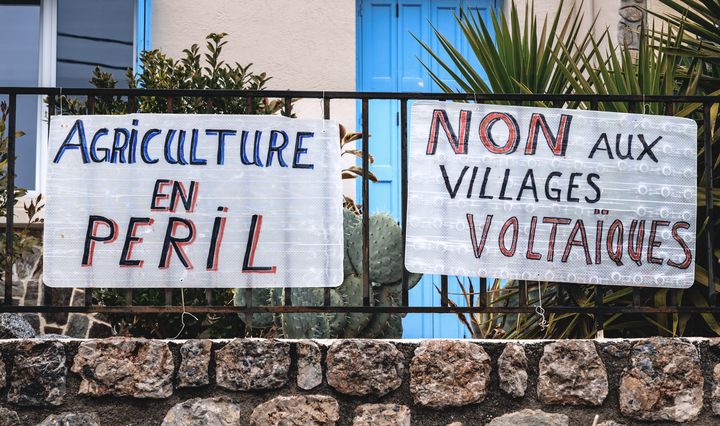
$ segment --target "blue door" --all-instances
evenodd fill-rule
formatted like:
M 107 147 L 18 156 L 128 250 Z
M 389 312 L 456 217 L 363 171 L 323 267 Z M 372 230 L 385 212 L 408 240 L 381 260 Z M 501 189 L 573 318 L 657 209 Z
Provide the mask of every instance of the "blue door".
M 434 72 L 451 87 L 457 87 L 454 82 L 429 55 L 415 39 L 414 35 L 430 45 L 436 53 L 441 51 L 437 38 L 433 34 L 431 25 L 439 30 L 469 59 L 471 50 L 453 16 L 460 13 L 461 8 L 472 13 L 478 13 L 488 23 L 492 8 L 497 8 L 499 2 L 492 0 L 357 0 L 357 86 L 359 91 L 414 92 L 442 92 L 417 58 L 429 65 Z M 379 182 L 370 184 L 370 212 L 388 212 L 399 220 L 401 215 L 400 182 L 400 107 L 397 101 L 374 100 L 369 102 L 370 153 L 374 156 L 375 162 L 371 168 Z M 410 313 L 403 322 L 405 338 L 433 337 L 466 337 L 467 332 L 453 314 L 415 315 Z M 439 306 L 439 276 L 426 276 L 410 293 L 409 304 L 419 306 Z M 462 296 L 452 294 L 451 299 L 463 306 Z M 362 127 L 361 117 L 358 113 L 357 129 Z M 362 194 L 359 179 L 357 194 Z M 440 57 L 446 61 L 447 54 Z M 479 64 L 475 61 L 476 68 L 480 69 Z M 450 287 L 454 289 L 452 277 Z

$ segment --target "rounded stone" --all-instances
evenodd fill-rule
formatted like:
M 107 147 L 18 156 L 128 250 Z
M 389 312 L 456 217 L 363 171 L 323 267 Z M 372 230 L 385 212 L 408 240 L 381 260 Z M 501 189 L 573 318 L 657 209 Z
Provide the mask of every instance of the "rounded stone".
M 47 417 L 40 423 L 36 426 L 100 426 L 100 421 L 98 415 L 95 413 L 85 413 L 66 412 L 59 414 L 53 414 Z
M 569 426 L 569 417 L 563 414 L 549 413 L 540 410 L 524 409 L 519 411 L 506 414 L 495 418 L 490 421 L 486 426 Z
M 593 341 L 569 340 L 553 342 L 545 346 L 540 362 L 537 390 L 538 397 L 544 404 L 587 405 L 592 406 L 601 405 L 608 393 L 608 381 L 606 369 L 596 350 Z
M 162 426 L 228 426 L 241 424 L 243 420 L 241 416 L 240 405 L 233 403 L 228 397 L 219 397 L 206 399 L 198 398 L 191 399 L 175 405 L 167 413 L 163 421 Z
M 259 405 L 254 409 L 250 418 L 250 426 L 310 426 L 314 425 L 321 426 L 334 426 L 340 417 L 340 410 L 338 402 L 333 397 L 322 395 L 309 395 L 305 396 L 279 396 Z
M 13 358 L 11 375 L 7 400 L 12 403 L 24 406 L 33 406 L 62 405 L 66 394 L 66 376 L 67 372 L 65 348 L 61 343 L 53 341 L 35 340 L 25 340 L 18 344 Z
M 255 339 L 235 339 L 216 352 L 216 381 L 218 386 L 228 389 L 245 391 L 250 390 L 275 389 L 283 386 L 287 383 L 290 366 L 290 343 L 275 340 Z
M 308 340 L 304 340 L 297 343 L 297 386 L 304 390 L 311 390 L 322 383 L 322 375 L 321 352 L 319 347 L 315 342 Z
M 409 408 L 405 405 L 393 404 L 362 404 L 355 408 L 355 416 L 353 422 L 353 426 L 411 426 L 411 413 Z
M 15 313 L 0 313 L 0 339 L 15 339 L 34 338 L 37 334 L 29 322 L 20 315 Z
M 711 405 L 713 411 L 716 415 L 720 416 L 720 362 L 714 366 L 713 373 L 713 385 Z
M 0 389 L 4 388 L 6 385 L 6 370 L 4 362 L 1 356 L 0 357 Z
M 410 390 L 415 402 L 427 407 L 438 409 L 453 406 L 460 406 L 479 402 L 485 399 L 490 378 L 491 368 L 490 358 L 480 345 L 464 341 L 446 340 L 428 340 L 423 342 L 416 348 L 410 367 Z
M 690 343 L 666 338 L 653 338 L 634 343 L 630 359 L 630 366 L 623 371 L 619 387 L 619 396 L 620 410 L 624 415 L 638 420 L 686 422 L 694 420 L 701 412 L 703 405 L 703 391 L 704 381 L 700 366 L 700 358 L 697 348 Z
M 174 364 L 172 355 L 166 341 L 128 338 L 113 338 L 109 339 L 84 341 L 80 345 L 71 370 L 81 375 L 82 379 L 78 394 L 95 396 L 108 395 L 141 398 L 166 398 L 173 394 L 173 382 Z
M 0 426 L 21 426 L 21 423 L 18 414 L 14 411 L 0 406 Z
M 382 396 L 401 386 L 404 369 L 404 356 L 392 343 L 369 340 L 343 340 L 335 343 L 329 348 L 327 355 L 327 383 L 338 391 L 345 394 L 358 396 L 369 395 Z
M 518 398 L 524 396 L 527 386 L 528 375 L 527 370 L 527 365 L 528 361 L 523 346 L 515 343 L 507 343 L 504 349 L 498 360 L 498 373 L 500 381 L 500 389 L 514 397 Z
M 177 374 L 178 387 L 197 387 L 209 384 L 209 368 L 212 342 L 209 340 L 188 340 L 180 347 L 181 361 Z

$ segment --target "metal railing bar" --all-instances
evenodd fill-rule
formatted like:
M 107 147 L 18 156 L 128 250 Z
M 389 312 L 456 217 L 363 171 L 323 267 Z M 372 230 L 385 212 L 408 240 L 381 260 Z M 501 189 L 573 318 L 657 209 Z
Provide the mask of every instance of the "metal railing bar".
M 128 97 L 128 101 L 126 105 L 126 113 L 130 114 L 131 113 L 135 113 L 136 111 L 136 99 L 134 95 L 129 95 Z
M 406 252 L 407 216 L 408 184 L 408 138 L 407 129 L 408 101 L 404 99 L 400 101 L 400 131 L 401 147 L 400 151 L 401 163 L 401 226 L 402 238 L 403 268 L 401 290 L 401 306 L 409 306 L 409 273 L 404 264 L 404 256 Z
M 479 298 L 478 305 L 481 307 L 486 307 L 487 305 L 487 282 L 488 282 L 487 278 L 483 277 L 482 276 L 479 280 L 479 287 L 480 285 L 479 294 Z
M 93 289 L 91 288 L 85 288 L 84 293 L 84 305 L 87 306 L 91 306 L 93 302 Z
M 324 120 L 330 120 L 330 99 L 324 97 L 322 101 L 323 117 Z M 323 305 L 327 307 L 331 305 L 331 289 L 327 287 L 323 291 Z
M 55 95 L 48 95 L 48 124 L 47 128 L 49 137 L 50 126 L 51 118 L 55 115 L 56 109 L 56 102 Z M 43 305 L 52 305 L 52 288 L 47 286 L 43 282 L 42 286 L 43 294 Z M 61 106 L 62 104 L 62 98 L 60 98 Z
M 244 334 L 246 336 L 250 336 L 252 331 L 252 314 L 249 309 L 253 306 L 252 301 L 252 288 L 247 288 L 244 290 L 245 294 L 245 304 L 246 311 L 244 315 L 244 329 L 245 327 Z
M 0 87 L 0 94 L 33 95 L 60 95 L 61 89 L 64 96 L 88 95 L 101 96 L 146 96 L 223 97 L 264 97 L 289 99 L 293 98 L 342 99 L 433 100 L 495 101 L 516 101 L 520 102 L 547 101 L 570 102 L 574 101 L 597 102 L 637 102 L 716 103 L 720 102 L 720 96 L 692 95 L 606 95 L 584 94 L 495 94 L 395 92 L 315 91 L 257 90 L 206 89 L 94 88 L 17 87 L 16 87 Z
M 713 168 L 714 162 L 713 149 L 711 137 L 711 129 L 708 128 L 711 122 L 711 103 L 703 103 L 704 144 L 705 194 L 705 212 L 707 220 L 707 225 L 705 229 L 708 282 L 708 290 L 709 304 L 714 306 L 717 302 L 714 269 L 714 238 L 713 233 L 718 231 L 715 228 L 715 218 L 713 201 Z
M 604 305 L 603 301 L 604 297 L 604 291 L 603 286 L 599 285 L 595 285 L 595 309 L 594 318 L 596 330 L 596 333 L 601 333 L 604 328 L 604 314 L 603 310 Z
M 14 236 L 14 231 L 13 226 L 14 222 L 15 186 L 15 157 L 17 96 L 11 93 L 8 98 L 8 121 L 7 125 L 8 133 L 7 156 L 6 185 L 6 218 L 5 237 L 4 294 L 4 305 L 12 305 L 13 276 Z
M 446 275 L 441 275 L 441 287 L 440 291 L 441 299 L 440 304 L 441 302 L 441 306 L 449 306 L 448 287 L 448 276 Z
M 525 280 L 519 280 L 518 283 L 519 306 L 524 307 L 527 305 L 527 281 Z
M 253 306 L 249 307 L 220 305 L 213 306 L 197 305 L 186 306 L 184 311 L 194 313 L 211 313 L 226 314 L 249 313 L 492 313 L 499 314 L 530 313 L 535 312 L 535 306 L 513 307 L 483 307 L 477 306 L 469 307 L 461 306 L 453 307 L 431 306 L 335 306 L 331 307 L 317 306 Z M 0 313 L 9 312 L 26 313 L 108 313 L 148 314 L 169 313 L 183 313 L 183 306 L 150 306 L 144 305 L 122 306 L 113 306 L 93 305 L 88 307 L 84 306 L 14 306 L 0 305 Z M 605 314 L 681 313 L 698 314 L 707 313 L 720 314 L 720 306 L 606 306 L 601 310 Z M 561 313 L 594 314 L 596 307 L 560 306 L 543 305 L 546 312 Z
M 363 247 L 362 260 L 363 306 L 370 306 L 370 270 L 369 237 L 369 218 L 370 214 L 369 185 L 369 104 L 368 99 L 362 99 L 362 174 L 361 178 L 362 190 L 362 249 Z
M 291 98 L 287 96 L 287 92 L 285 92 L 283 109 L 281 114 L 286 117 L 291 117 Z M 283 289 L 284 298 L 283 302 L 284 306 L 292 306 L 292 289 L 287 287 Z M 246 304 L 248 303 L 247 292 L 246 294 Z M 251 315 L 249 319 L 251 322 Z M 248 318 L 246 315 L 246 319 Z M 247 322 L 246 325 L 247 328 Z

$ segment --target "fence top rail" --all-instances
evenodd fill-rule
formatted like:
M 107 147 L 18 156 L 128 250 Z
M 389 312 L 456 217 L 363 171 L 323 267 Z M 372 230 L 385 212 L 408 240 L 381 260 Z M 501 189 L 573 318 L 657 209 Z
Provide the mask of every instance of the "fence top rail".
M 626 102 L 679 102 L 702 103 L 720 103 L 720 95 L 710 96 L 642 95 L 606 95 L 584 94 L 523 94 L 519 93 L 507 94 L 457 93 L 386 92 L 324 91 L 266 90 L 191 89 L 100 88 L 23 87 L 0 87 L 0 95 L 16 95 L 123 96 L 205 97 L 209 98 L 220 97 L 251 97 L 292 98 L 394 100 L 453 100 L 476 101 L 506 101 L 529 102 L 535 101 Z

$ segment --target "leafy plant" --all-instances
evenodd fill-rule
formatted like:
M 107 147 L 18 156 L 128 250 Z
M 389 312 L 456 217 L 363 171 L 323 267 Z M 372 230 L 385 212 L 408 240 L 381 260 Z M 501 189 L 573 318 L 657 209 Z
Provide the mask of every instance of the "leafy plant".
M 0 104 L 0 213 L 1 217 L 7 217 L 8 209 L 13 210 L 22 197 L 27 194 L 27 189 L 15 187 L 13 205 L 9 207 L 8 186 L 8 159 L 9 129 L 7 128 L 8 108 L 7 104 L 3 100 Z M 32 233 L 29 225 L 42 222 L 38 215 L 44 207 L 42 195 L 38 195 L 23 205 L 27 220 L 21 228 L 15 230 L 13 234 L 13 263 L 31 253 L 33 249 L 41 247 L 40 238 Z M 4 241 L 0 246 L 0 256 L 4 261 L 6 254 L 6 247 Z M 16 139 L 23 137 L 25 133 L 21 131 L 15 131 Z
M 503 11 L 497 14 L 492 10 L 489 24 L 485 22 L 479 14 L 468 11 L 454 18 L 472 50 L 472 57 L 480 63 L 481 69 L 474 68 L 470 59 L 465 57 L 438 29 L 432 28 L 443 50 L 449 57 L 450 61 L 442 61 L 439 52 L 434 52 L 430 46 L 416 37 L 418 41 L 437 63 L 454 79 L 458 87 L 452 87 L 443 82 L 427 63 L 422 63 L 433 79 L 445 92 L 480 93 L 526 93 L 530 94 L 567 93 L 571 88 L 569 77 L 561 71 L 553 59 L 566 51 L 567 60 L 575 62 L 589 45 L 594 20 L 588 29 L 583 29 L 582 3 L 570 7 L 565 18 L 560 15 L 566 8 L 562 0 L 551 23 L 546 19 L 539 25 L 533 2 L 527 2 L 523 21 L 520 19 L 516 4 L 512 1 L 509 16 Z M 553 106 L 554 102 L 538 102 L 538 106 Z M 581 37 L 582 31 L 588 32 Z
M 184 50 L 181 59 L 174 59 L 159 50 L 144 51 L 140 56 L 142 73 L 133 74 L 131 69 L 127 73 L 128 85 L 132 88 L 161 89 L 207 89 L 264 90 L 270 78 L 266 73 L 254 73 L 251 69 L 252 65 L 228 64 L 222 58 L 223 48 L 226 44 L 226 33 L 211 33 L 206 37 L 205 52 L 201 53 L 197 43 Z M 255 114 L 275 114 L 281 111 L 292 117 L 292 101 L 286 106 L 284 99 L 228 97 L 216 97 L 212 98 L 139 96 L 135 99 L 118 96 L 100 96 L 86 99 L 62 97 L 56 107 L 56 113 L 73 114 L 123 114 L 129 112 L 164 113 L 169 112 L 190 114 L 194 113 Z M 241 335 L 240 324 L 235 315 L 200 314 L 182 317 L 176 314 L 141 315 L 111 314 L 109 318 L 119 334 L 160 338 L 224 337 Z M 171 291 L 168 302 L 174 305 L 198 306 L 208 303 L 205 289 L 182 289 Z M 166 292 L 161 289 L 139 289 L 132 292 L 132 304 L 161 306 L 166 304 Z M 111 306 L 126 304 L 126 290 L 116 289 L 97 289 L 93 293 L 97 303 Z M 97 67 L 90 81 L 96 88 L 116 88 L 118 83 L 113 76 Z M 233 298 L 232 289 L 215 289 L 211 291 L 214 304 L 231 305 Z
M 635 54 L 623 46 L 613 45 L 606 31 L 599 40 L 589 35 L 578 41 L 567 40 L 573 31 L 567 32 L 554 25 L 540 33 L 526 20 L 522 28 L 513 5 L 510 17 L 492 15 L 492 23 L 497 35 L 497 45 L 479 16 L 466 12 L 457 21 L 487 75 L 487 82 L 480 81 L 481 71 L 469 67 L 469 62 L 436 31 L 442 47 L 452 60 L 444 64 L 434 52 L 430 54 L 449 72 L 456 66 L 461 72 L 451 74 L 462 91 L 490 93 L 549 93 L 627 95 L 687 95 L 720 93 L 717 82 L 707 77 L 717 75 L 717 60 L 719 9 L 716 0 L 682 0 L 683 5 L 672 5 L 682 16 L 673 15 L 667 18 L 668 26 L 651 32 L 652 38 L 641 34 L 639 51 Z M 539 338 L 591 337 L 596 333 L 594 316 L 567 313 L 546 315 L 549 327 L 542 329 L 539 314 L 515 315 L 493 314 L 459 315 L 460 320 L 474 337 Z M 720 335 L 720 325 L 714 315 L 664 314 L 644 315 L 613 314 L 603 319 L 603 327 L 609 335 L 624 336 L 707 334 Z M 710 283 L 706 269 L 696 264 L 696 283 L 688 290 L 652 289 L 635 289 L 620 287 L 600 287 L 602 304 L 617 306 L 667 306 L 674 305 L 707 306 L 707 287 L 714 284 L 719 291 L 719 282 Z M 662 105 L 654 103 L 635 105 L 619 102 L 597 102 L 597 109 L 606 111 L 666 114 L 693 118 L 703 125 L 699 136 L 698 169 L 703 170 L 705 152 L 702 143 L 705 132 L 710 132 L 713 145 L 718 142 L 718 105 L 712 105 L 709 122 L 704 121 L 697 103 Z M 525 298 L 531 305 L 538 305 L 542 293 L 542 303 L 547 306 L 563 302 L 582 307 L 594 307 L 598 289 L 594 286 L 568 285 L 561 300 L 558 284 L 545 282 L 527 283 Z M 503 285 L 497 280 L 489 285 L 488 306 L 517 306 L 521 287 L 514 280 Z M 466 306 L 478 305 L 478 293 L 469 279 L 457 279 Z M 701 235 L 708 224 L 701 221 L 705 204 L 705 176 L 701 173 L 698 184 L 698 206 L 701 213 L 697 235 Z M 569 105 L 535 103 L 540 106 L 591 108 L 587 102 Z M 537 64 L 536 52 L 547 52 L 548 63 Z M 704 238 L 697 238 L 697 253 L 706 252 Z M 569 28 L 574 28 L 578 19 L 576 11 L 570 13 Z M 440 84 L 446 92 L 454 91 L 450 86 Z M 717 263 L 720 251 L 709 261 Z M 560 19 L 561 5 L 553 21 Z M 716 206 L 720 206 L 720 200 L 715 199 Z M 674 2 L 661 0 L 668 5 Z M 524 64 L 522 73 L 519 64 Z
M 198 44 L 182 51 L 184 56 L 179 59 L 173 59 L 158 49 L 142 52 L 140 56 L 141 73 L 134 73 L 129 68 L 127 72 L 127 81 L 130 88 L 161 89 L 213 89 L 236 90 L 264 90 L 270 78 L 264 72 L 257 74 L 251 70 L 252 64 L 242 65 L 238 63 L 228 64 L 221 57 L 226 41 L 227 33 L 211 33 L 206 38 L 206 52 L 201 53 Z M 133 100 L 126 97 L 104 95 L 90 101 L 74 98 L 62 97 L 56 111 L 71 114 L 89 114 L 91 103 L 95 114 L 122 114 L 128 112 L 162 113 L 166 112 L 185 113 L 262 114 L 274 114 L 286 108 L 285 99 L 270 99 L 266 97 L 255 97 L 251 99 L 239 97 L 215 97 L 206 99 L 195 97 L 181 97 L 173 98 L 150 96 L 140 96 Z M 116 88 L 118 83 L 111 73 L 104 72 L 97 66 L 90 81 L 96 88 Z M 292 116 L 292 100 L 287 106 L 286 115 Z
M 663 15 L 650 12 L 668 25 L 682 31 L 681 44 L 667 49 L 671 53 L 693 60 L 698 59 L 708 65 L 702 68 L 702 73 L 710 79 L 709 84 L 714 84 L 716 90 L 719 83 L 720 69 L 720 0 L 659 0 L 666 6 L 674 11 Z

